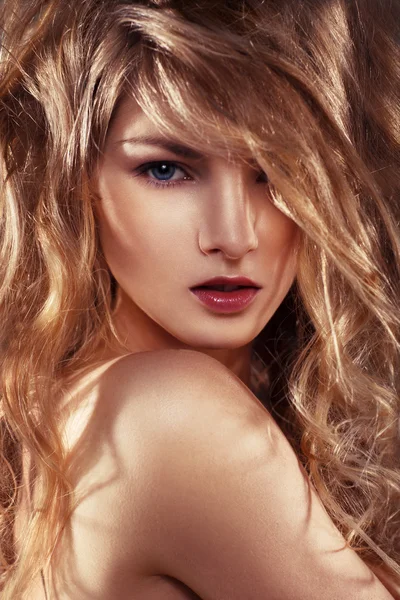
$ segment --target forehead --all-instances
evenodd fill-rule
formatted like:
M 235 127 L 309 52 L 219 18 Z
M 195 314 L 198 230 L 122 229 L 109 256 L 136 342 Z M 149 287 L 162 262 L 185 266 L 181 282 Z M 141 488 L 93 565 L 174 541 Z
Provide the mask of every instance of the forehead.
M 163 127 L 144 111 L 135 99 L 130 96 L 126 96 L 120 102 L 112 118 L 107 137 L 107 146 L 114 148 L 140 146 L 155 146 L 182 157 L 195 160 L 199 160 L 207 156 L 223 157 L 230 162 L 245 162 L 254 167 L 256 161 L 250 154 L 233 152 L 227 147 L 222 151 L 211 144 L 201 144 L 201 148 L 197 147 L 196 141 L 190 142 L 185 134 L 185 143 L 181 142 L 179 132 L 174 135 L 169 128 L 169 132 L 163 131 Z
M 123 101 L 117 111 L 109 133 L 109 141 L 113 146 L 136 145 L 157 146 L 175 154 L 188 158 L 195 159 L 200 159 L 203 155 L 198 151 L 193 148 L 181 144 L 177 139 L 173 139 L 162 132 L 159 128 L 144 112 L 134 99 L 128 98 Z
M 120 139 L 125 137 L 146 135 L 155 135 L 160 133 L 157 129 L 156 125 L 146 115 L 134 98 L 127 96 L 121 100 L 116 109 L 110 124 L 109 133 L 109 138 L 113 140 Z

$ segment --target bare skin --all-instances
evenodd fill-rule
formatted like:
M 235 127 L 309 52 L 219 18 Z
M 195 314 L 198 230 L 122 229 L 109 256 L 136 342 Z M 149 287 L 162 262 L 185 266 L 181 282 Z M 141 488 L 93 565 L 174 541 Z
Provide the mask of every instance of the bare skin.
M 270 203 L 265 176 L 259 169 L 219 157 L 182 155 L 157 145 L 131 142 L 139 137 L 161 137 L 151 122 L 128 98 L 114 118 L 98 173 L 98 201 L 95 207 L 104 254 L 118 285 L 118 299 L 114 319 L 123 344 L 117 352 L 99 344 L 96 359 L 101 362 L 75 381 L 60 406 L 60 427 L 70 459 L 70 472 L 77 493 L 87 494 L 76 511 L 56 551 L 50 572 L 45 573 L 51 600 L 186 600 L 190 599 L 231 600 L 242 598 L 292 600 L 349 597 L 359 600 L 390 600 L 390 596 L 353 552 L 343 548 L 343 542 L 314 495 L 305 494 L 304 476 L 293 453 L 267 412 L 249 390 L 251 344 L 280 305 L 295 278 L 298 231 L 295 224 Z M 249 276 L 263 288 L 250 307 L 234 315 L 217 314 L 200 304 L 189 288 L 215 276 Z M 262 458 L 267 480 L 250 482 L 263 519 L 252 528 L 248 515 L 255 508 L 243 494 L 245 487 L 236 483 L 247 479 L 248 465 Z M 280 508 L 288 505 L 285 523 L 293 523 L 293 530 L 284 526 L 275 533 L 279 543 L 262 530 L 262 523 L 277 523 Z M 219 524 L 237 504 L 241 510 L 230 517 L 243 534 L 239 553 L 235 553 L 236 536 L 230 528 L 218 531 Z M 144 163 L 169 163 L 172 185 L 156 183 L 156 166 L 139 173 Z M 209 505 L 209 491 L 224 483 L 218 494 L 218 512 L 206 511 L 202 518 L 190 507 Z M 272 501 L 265 502 L 266 488 L 279 489 L 289 463 L 288 484 Z M 38 579 L 25 600 L 45 600 L 41 583 Z M 222 462 L 226 450 L 233 470 L 222 473 L 207 467 Z M 270 446 L 264 446 L 266 432 L 272 432 L 274 461 L 272 471 L 268 465 Z M 292 543 L 301 529 L 305 560 L 298 561 L 298 543 Z M 317 585 L 307 583 L 304 573 L 320 574 Z M 189 538 L 177 536 L 182 518 Z M 290 573 L 297 586 L 286 587 Z M 23 509 L 19 517 L 19 531 L 23 531 Z M 174 503 L 168 504 L 174 489 L 177 493 Z M 205 469 L 201 478 L 195 474 L 200 467 Z M 326 565 L 322 556 L 328 553 L 330 557 Z M 231 484 L 234 496 L 226 495 Z M 265 556 L 265 567 L 257 560 Z
M 50 598 L 56 600 L 157 600 L 170 599 L 237 600 L 248 597 L 257 600 L 332 600 L 347 597 L 357 600 L 391 600 L 391 596 L 344 541 L 323 509 L 285 438 L 267 412 L 241 381 L 214 360 L 195 352 L 163 350 L 132 355 L 116 361 L 103 370 L 82 393 L 83 413 L 72 415 L 65 432 L 70 452 L 70 467 L 76 491 L 82 498 L 54 555 L 50 572 L 45 573 Z M 27 596 L 26 600 L 45 600 L 40 594 Z

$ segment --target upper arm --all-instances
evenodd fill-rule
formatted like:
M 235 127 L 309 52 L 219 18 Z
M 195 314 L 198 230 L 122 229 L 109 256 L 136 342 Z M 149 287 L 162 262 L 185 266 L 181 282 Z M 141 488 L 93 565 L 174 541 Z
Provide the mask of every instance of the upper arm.
M 355 600 L 387 600 L 392 598 L 352 549 L 346 547 L 344 540 L 328 516 L 283 434 L 264 408 L 242 384 L 210 363 L 192 356 L 194 366 L 199 359 L 198 367 L 190 375 L 190 387 L 182 385 L 179 378 L 171 377 L 168 388 L 169 408 L 160 417 L 152 455 L 148 492 L 151 499 L 148 512 L 153 572 L 166 574 L 183 582 L 201 597 L 216 600 L 237 600 L 245 598 L 276 600 L 336 600 L 349 597 Z M 209 376 L 204 378 L 204 368 Z

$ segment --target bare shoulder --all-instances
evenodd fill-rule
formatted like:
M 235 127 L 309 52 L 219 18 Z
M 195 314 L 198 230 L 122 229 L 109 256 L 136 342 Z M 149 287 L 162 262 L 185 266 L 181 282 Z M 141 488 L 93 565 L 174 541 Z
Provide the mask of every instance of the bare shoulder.
M 158 559 L 154 552 L 155 537 L 153 531 L 158 528 L 155 504 L 165 485 L 159 478 L 159 471 L 167 457 L 169 468 L 173 466 L 174 452 L 191 452 L 190 441 L 197 438 L 209 441 L 209 450 L 204 444 L 197 449 L 212 456 L 213 436 L 220 436 L 214 424 L 220 423 L 233 439 L 238 435 L 238 424 L 247 413 L 250 427 L 256 422 L 262 409 L 257 399 L 228 370 L 215 360 L 195 351 L 164 350 L 130 355 L 113 361 L 90 373 L 77 387 L 77 393 L 66 425 L 69 451 L 67 464 L 69 477 L 77 503 L 56 550 L 48 577 L 50 595 L 58 600 L 92 597 L 105 598 L 131 598 L 149 579 L 165 573 L 157 568 Z
M 138 356 L 118 367 L 127 370 L 127 397 L 143 392 L 154 413 L 147 486 L 149 513 L 149 569 L 181 581 L 201 597 L 233 600 L 246 597 L 274 600 L 332 599 L 350 597 L 356 600 L 388 600 L 392 597 L 356 554 L 350 549 L 328 516 L 287 441 L 271 416 L 245 386 L 216 361 L 197 352 L 171 352 Z M 134 385 L 135 376 L 129 376 L 129 367 L 139 368 L 141 363 L 143 382 L 138 386 Z
M 69 480 L 73 486 L 76 505 L 59 541 L 47 579 L 50 596 L 59 600 L 92 597 L 102 599 L 139 597 L 150 578 L 157 580 L 158 574 L 153 568 L 152 508 L 155 492 L 159 493 L 155 480 L 157 474 L 160 455 L 179 430 L 194 419 L 193 403 L 204 395 L 207 381 L 213 381 L 222 388 L 233 380 L 228 371 L 211 358 L 192 351 L 165 350 L 131 355 L 111 361 L 92 371 L 79 381 L 71 394 L 72 407 L 68 412 L 64 431 L 68 452 L 67 467 Z
M 150 571 L 167 575 L 181 581 L 201 597 L 233 600 L 246 597 L 274 600 L 332 599 L 351 597 L 357 600 L 387 600 L 391 597 L 371 572 L 345 542 L 325 511 L 286 439 L 268 412 L 247 388 L 222 365 L 200 353 L 187 351 L 165 351 L 128 358 L 109 374 L 111 380 L 118 375 L 119 389 L 127 400 L 128 415 L 132 406 L 146 404 L 149 436 L 145 445 L 148 465 L 146 493 L 148 498 L 148 566 Z M 131 442 L 125 428 L 122 434 L 129 455 Z
M 162 453 L 167 449 L 172 451 L 176 443 L 183 440 L 190 445 L 195 439 L 199 443 L 204 440 L 210 452 L 217 450 L 212 446 L 213 436 L 228 448 L 228 454 L 236 447 L 240 453 L 242 444 L 246 445 L 256 438 L 259 451 L 267 451 L 270 458 L 274 455 L 289 456 L 298 463 L 286 439 L 267 410 L 242 381 L 237 378 L 230 370 L 216 360 L 202 353 L 190 350 L 161 350 L 126 356 L 117 362 L 103 376 L 100 395 L 108 423 L 112 422 L 118 430 L 116 437 L 129 445 L 132 439 L 132 427 L 137 423 L 141 423 L 148 438 L 141 440 L 145 446 L 147 441 L 154 455 L 159 447 Z M 113 396 L 112 405 L 105 400 Z
M 195 415 L 199 426 L 202 419 L 208 420 L 211 415 L 223 412 L 227 418 L 231 414 L 254 426 L 271 419 L 269 414 L 262 404 L 238 378 L 227 368 L 216 360 L 200 352 L 189 350 L 179 350 L 169 349 L 129 355 L 121 359 L 103 374 L 101 385 L 101 393 L 107 396 L 111 393 L 117 402 L 118 408 L 122 415 L 126 411 L 141 413 L 146 419 L 153 417 L 156 424 L 174 429 L 183 425 L 186 418 L 191 422 Z
M 239 380 L 215 360 L 194 351 L 163 350 L 124 357 L 113 364 L 99 378 L 95 409 L 75 455 L 77 490 L 86 494 L 74 514 L 56 567 L 66 593 L 66 581 L 73 586 L 63 598 L 83 598 L 82 589 L 87 591 L 88 597 L 129 599 L 143 578 L 162 576 L 181 582 L 201 598 L 238 600 L 244 598 L 279 600 L 336 600 L 347 596 L 358 600 L 387 600 L 391 597 L 353 551 L 347 548 L 309 485 L 296 457 L 282 433 L 264 407 Z
M 135 455 L 133 447 L 140 438 L 141 455 L 146 457 L 147 464 L 158 467 L 160 458 L 183 450 L 186 443 L 188 451 L 204 452 L 208 456 L 224 450 L 228 461 L 232 460 L 234 452 L 240 458 L 244 447 L 249 446 L 264 455 L 286 457 L 297 462 L 288 442 L 267 410 L 242 381 L 218 361 L 202 353 L 188 350 L 163 350 L 127 356 L 116 363 L 105 373 L 102 379 L 98 413 L 109 428 L 112 423 L 113 436 L 121 451 L 129 457 Z M 158 475 L 154 473 L 154 481 L 158 481 Z M 110 397 L 114 398 L 112 404 L 107 401 Z M 193 443 L 200 444 L 194 450 Z
M 119 360 L 109 368 L 103 376 L 108 383 L 114 383 L 121 387 L 121 393 L 127 391 L 126 386 L 133 386 L 134 391 L 140 394 L 143 391 L 151 393 L 167 383 L 172 387 L 164 388 L 164 394 L 168 394 L 173 388 L 174 392 L 181 387 L 189 386 L 195 390 L 211 384 L 222 385 L 236 382 L 243 390 L 247 390 L 246 386 L 237 379 L 230 370 L 215 359 L 201 352 L 181 349 L 164 349 L 127 355 Z

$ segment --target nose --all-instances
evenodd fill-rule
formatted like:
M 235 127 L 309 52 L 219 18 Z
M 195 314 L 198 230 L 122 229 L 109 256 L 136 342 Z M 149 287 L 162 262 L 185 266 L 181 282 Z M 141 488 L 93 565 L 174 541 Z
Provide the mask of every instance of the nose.
M 258 240 L 255 229 L 256 221 L 255 210 L 250 191 L 243 178 L 230 178 L 224 181 L 217 183 L 210 188 L 210 196 L 206 204 L 205 214 L 199 232 L 199 248 L 203 254 L 222 252 L 227 258 L 237 260 L 258 247 Z

